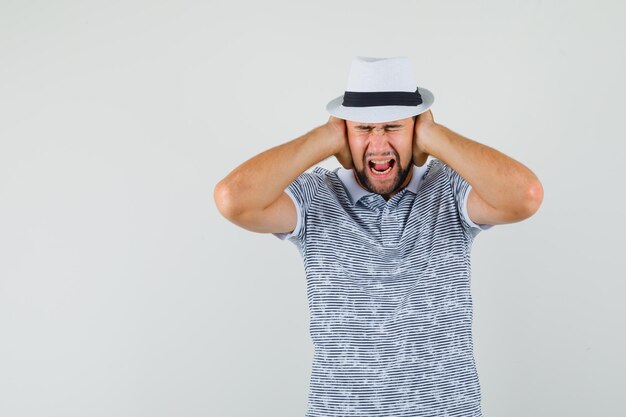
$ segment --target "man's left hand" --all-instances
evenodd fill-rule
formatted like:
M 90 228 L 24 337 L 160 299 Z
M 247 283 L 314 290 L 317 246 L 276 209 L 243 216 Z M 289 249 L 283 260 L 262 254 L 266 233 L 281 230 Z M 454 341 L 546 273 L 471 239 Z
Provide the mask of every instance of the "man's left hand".
M 425 139 L 430 129 L 432 129 L 436 124 L 430 109 L 425 112 L 420 114 L 415 121 L 413 140 L 413 163 L 418 166 L 423 166 L 427 160 L 429 155 L 425 150 Z

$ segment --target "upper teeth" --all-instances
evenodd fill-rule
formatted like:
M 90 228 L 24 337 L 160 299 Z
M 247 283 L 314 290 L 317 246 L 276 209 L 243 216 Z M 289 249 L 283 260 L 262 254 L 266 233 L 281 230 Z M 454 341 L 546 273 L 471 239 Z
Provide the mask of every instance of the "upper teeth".
M 370 162 L 374 163 L 375 164 L 383 164 L 387 163 L 391 161 L 391 159 L 387 160 L 380 161 L 372 160 Z

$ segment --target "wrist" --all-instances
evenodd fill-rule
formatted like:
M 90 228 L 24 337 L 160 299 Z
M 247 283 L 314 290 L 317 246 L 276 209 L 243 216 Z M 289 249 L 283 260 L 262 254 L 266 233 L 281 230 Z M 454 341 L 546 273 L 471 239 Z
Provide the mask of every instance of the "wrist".
M 310 131 L 308 135 L 311 142 L 315 144 L 315 147 L 319 149 L 325 155 L 324 158 L 332 156 L 336 154 L 341 151 L 341 146 L 336 139 L 336 136 L 329 127 L 329 126 L 325 124 L 317 127 Z
M 442 133 L 443 126 L 437 124 L 433 122 L 422 126 L 417 134 L 419 139 L 418 141 L 419 145 L 418 148 L 424 153 L 432 155 L 433 149 L 433 144 L 441 137 Z

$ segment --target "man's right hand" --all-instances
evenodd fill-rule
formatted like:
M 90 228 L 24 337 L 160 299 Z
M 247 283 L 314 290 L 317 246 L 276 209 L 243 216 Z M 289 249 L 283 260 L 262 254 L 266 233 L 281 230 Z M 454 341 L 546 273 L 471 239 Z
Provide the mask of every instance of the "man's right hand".
M 323 127 L 326 129 L 327 133 L 335 139 L 338 151 L 334 155 L 342 166 L 347 169 L 353 169 L 354 166 L 348 140 L 345 120 L 330 116 L 327 122 Z

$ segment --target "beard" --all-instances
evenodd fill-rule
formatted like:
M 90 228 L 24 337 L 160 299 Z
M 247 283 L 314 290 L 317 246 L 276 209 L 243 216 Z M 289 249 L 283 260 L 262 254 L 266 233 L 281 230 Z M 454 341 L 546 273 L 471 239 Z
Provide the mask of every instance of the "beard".
M 355 168 L 355 173 L 360 184 L 369 191 L 381 195 L 385 197 L 398 191 L 402 186 L 412 169 L 412 163 L 410 163 L 403 169 L 399 158 L 396 154 L 396 163 L 397 169 L 395 177 L 390 185 L 388 186 L 373 184 L 368 175 L 369 164 L 364 161 L 364 168 L 360 170 Z

